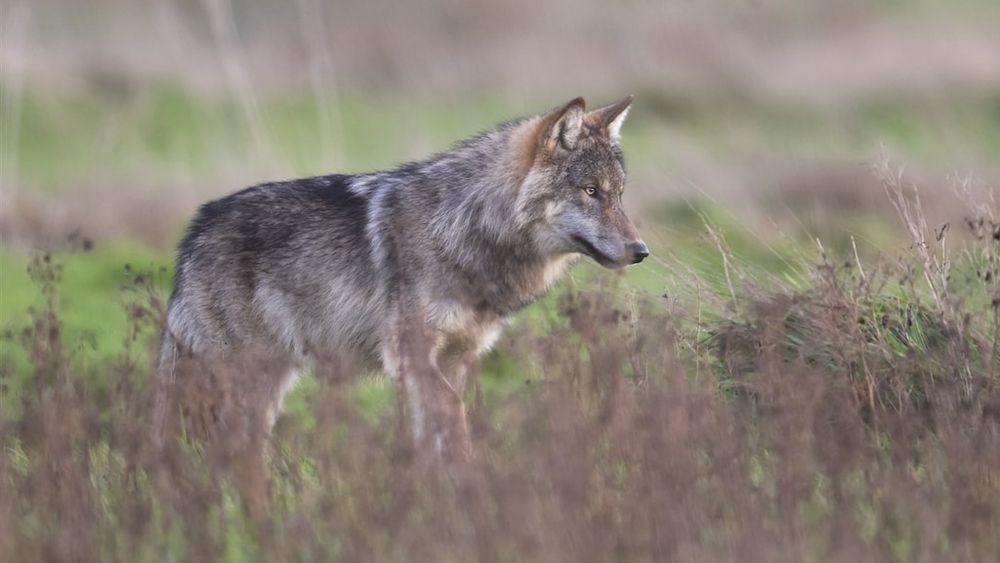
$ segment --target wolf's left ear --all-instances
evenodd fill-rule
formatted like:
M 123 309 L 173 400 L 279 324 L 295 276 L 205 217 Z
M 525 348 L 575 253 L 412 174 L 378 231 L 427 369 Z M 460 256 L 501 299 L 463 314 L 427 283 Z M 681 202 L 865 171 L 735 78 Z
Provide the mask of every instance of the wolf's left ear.
M 630 95 L 617 102 L 601 108 L 594 110 L 586 115 L 587 122 L 598 126 L 605 132 L 612 141 L 617 143 L 620 138 L 620 130 L 628 113 L 634 98 Z
M 573 149 L 580 135 L 582 129 L 585 106 L 585 102 L 582 97 L 578 97 L 564 105 L 557 108 L 544 116 L 542 121 L 539 145 L 551 153 L 555 152 L 560 148 L 567 150 Z

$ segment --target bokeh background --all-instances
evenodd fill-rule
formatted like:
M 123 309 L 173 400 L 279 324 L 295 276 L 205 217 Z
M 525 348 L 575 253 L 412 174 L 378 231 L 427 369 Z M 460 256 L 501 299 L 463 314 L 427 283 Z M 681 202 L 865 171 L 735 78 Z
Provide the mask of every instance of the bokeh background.
M 797 1 L 619 2 L 372 2 L 184 0 L 116 1 L 4 0 L 2 27 L 2 232 L 7 249 L 56 244 L 74 228 L 99 242 L 134 242 L 152 250 L 168 249 L 196 204 L 251 183 L 292 176 L 384 168 L 446 148 L 453 141 L 512 116 L 536 113 L 581 94 L 594 106 L 631 93 L 638 97 L 624 141 L 632 173 L 630 193 L 644 211 L 680 197 L 705 197 L 733 209 L 779 218 L 789 208 L 808 216 L 810 201 L 827 211 L 874 211 L 882 195 L 869 185 L 865 167 L 879 159 L 880 146 L 935 191 L 949 173 L 972 171 L 985 182 L 995 179 L 1000 146 L 1000 39 L 996 32 L 1000 7 L 990 0 L 801 2 Z
M 921 184 L 926 199 L 950 188 L 949 175 L 972 175 L 978 184 L 993 184 L 1000 173 L 1000 6 L 990 0 L 801 2 L 792 0 L 627 2 L 374 2 L 183 0 L 3 1 L 0 34 L 0 233 L 5 295 L 0 310 L 7 317 L 21 307 L 25 251 L 59 248 L 73 232 L 94 242 L 97 257 L 109 253 L 163 264 L 198 203 L 264 180 L 385 168 L 447 148 L 454 141 L 510 117 L 540 112 L 581 94 L 594 106 L 631 93 L 638 97 L 623 138 L 630 168 L 629 204 L 642 220 L 657 256 L 664 257 L 693 206 L 714 206 L 766 239 L 777 225 L 796 235 L 842 238 L 849 232 L 874 238 L 894 227 L 883 192 L 869 170 L 885 154 Z M 948 205 L 930 203 L 936 219 L 950 220 Z
M 945 232 L 955 257 L 975 237 L 963 229 L 973 200 L 988 202 L 1000 176 L 1000 5 L 996 0 L 790 0 L 548 1 L 100 0 L 0 0 L 0 426 L 7 459 L 0 461 L 0 483 L 35 483 L 16 488 L 20 505 L 0 503 L 0 530 L 21 525 L 23 543 L 0 531 L 0 553 L 72 555 L 79 541 L 111 559 L 129 560 L 134 546 L 153 556 L 184 551 L 168 516 L 136 531 L 120 529 L 129 497 L 166 507 L 164 495 L 114 491 L 115 469 L 137 460 L 106 436 L 130 427 L 115 378 L 146 377 L 156 327 L 134 330 L 136 284 L 162 299 L 170 292 L 174 248 L 197 205 L 251 184 L 292 177 L 383 169 L 448 148 L 453 142 L 511 117 L 539 113 L 582 94 L 592 107 L 636 95 L 622 140 L 630 176 L 625 201 L 653 252 L 652 257 L 615 280 L 614 294 L 660 300 L 648 310 L 690 323 L 679 344 L 695 359 L 691 373 L 726 372 L 720 381 L 690 386 L 667 365 L 669 392 L 629 407 L 663 425 L 648 425 L 639 417 L 613 438 L 668 428 L 649 443 L 695 449 L 699 454 L 636 462 L 642 476 L 632 498 L 616 505 L 621 464 L 597 491 L 617 516 L 580 525 L 546 518 L 596 506 L 565 501 L 605 473 L 583 474 L 588 483 L 502 482 L 542 499 L 536 529 L 561 534 L 561 553 L 593 557 L 633 553 L 600 543 L 598 530 L 625 530 L 621 545 L 635 547 L 628 535 L 631 502 L 676 502 L 685 509 L 661 514 L 678 538 L 673 552 L 697 560 L 738 557 L 742 545 L 761 560 L 801 560 L 849 538 L 843 560 L 954 556 L 953 547 L 969 561 L 995 547 L 1000 515 L 985 499 L 1000 499 L 993 448 L 941 437 L 920 411 L 899 423 L 985 456 L 957 472 L 968 481 L 951 481 L 946 447 L 887 463 L 891 431 L 875 422 L 877 384 L 857 378 L 852 358 L 836 376 L 870 402 L 840 435 L 865 436 L 827 455 L 820 438 L 839 435 L 824 423 L 858 406 L 795 395 L 756 427 L 758 410 L 727 401 L 739 386 L 725 351 L 757 325 L 758 296 L 775 289 L 808 301 L 814 296 L 813 265 L 843 259 L 872 271 L 883 261 L 906 271 L 872 293 L 846 300 L 872 318 L 904 317 L 907 329 L 962 309 L 931 302 L 916 272 L 928 266 L 886 188 L 918 186 L 928 230 Z M 346 535 L 338 550 L 406 558 L 380 535 L 382 529 L 409 532 L 402 545 L 419 546 L 422 532 L 450 539 L 452 528 L 383 521 L 361 461 L 383 463 L 386 488 L 406 473 L 384 449 L 330 450 L 318 384 L 308 377 L 291 398 L 279 442 L 295 453 L 272 463 L 272 495 L 312 482 L 334 505 L 362 507 L 335 522 Z M 522 327 L 486 359 L 486 403 L 533 423 L 531 380 L 543 375 L 520 364 L 522 354 L 558 359 L 554 380 L 580 378 L 574 336 L 539 347 L 528 338 L 552 316 L 587 324 L 608 312 L 557 297 L 524 314 Z M 88 470 L 29 471 L 31 432 L 49 408 L 24 397 L 47 397 L 38 362 L 56 357 L 37 338 L 54 321 L 60 349 L 71 350 L 74 388 L 87 389 L 61 403 L 80 423 Z M 529 425 L 525 441 L 495 439 L 486 451 L 510 453 L 513 465 L 486 465 L 496 476 L 593 462 L 588 449 L 607 428 L 547 433 L 533 442 Z M 921 333 L 874 346 L 891 374 L 922 370 L 939 350 Z M 334 518 L 300 492 L 274 527 L 304 546 L 325 546 L 322 533 L 294 519 Z M 392 385 L 376 377 L 359 383 L 352 397 L 367 422 L 391 414 Z M 44 500 L 47 480 L 71 475 L 95 512 L 73 512 L 74 498 Z M 515 489 L 492 498 L 511 511 L 510 532 L 534 538 L 517 517 L 533 504 Z M 590 403 L 542 403 L 554 420 L 588 420 Z M 248 537 L 221 516 L 221 531 L 194 546 L 240 546 Z M 593 265 L 581 264 L 565 285 L 585 291 L 608 283 Z M 711 473 L 697 499 L 680 494 L 701 477 L 705 458 L 726 468 L 730 454 L 737 474 Z M 850 330 L 807 322 L 805 343 L 819 346 Z M 760 395 L 781 399 L 789 388 L 777 370 Z M 356 419 L 354 445 L 387 437 Z M 622 342 L 665 339 L 663 328 L 632 332 Z M 965 300 L 966 311 L 989 313 L 989 293 Z M 204 502 L 225 516 L 234 510 L 220 496 Z M 507 553 L 552 558 L 516 543 Z M 873 350 L 867 334 L 858 337 L 859 358 Z M 201 509 L 183 504 L 175 512 L 181 522 Z M 817 537 L 796 526 L 800 516 L 816 524 Z M 939 504 L 968 508 L 952 521 Z M 30 520 L 18 517 L 24 506 L 40 506 Z M 921 395 L 925 388 L 905 383 L 906 397 Z M 983 288 L 996 292 L 996 279 L 986 276 Z M 804 394 L 824 387 L 810 378 Z M 301 443 L 287 427 L 306 429 Z M 256 559 L 245 550 L 229 560 Z M 332 485 L 326 475 L 348 475 Z

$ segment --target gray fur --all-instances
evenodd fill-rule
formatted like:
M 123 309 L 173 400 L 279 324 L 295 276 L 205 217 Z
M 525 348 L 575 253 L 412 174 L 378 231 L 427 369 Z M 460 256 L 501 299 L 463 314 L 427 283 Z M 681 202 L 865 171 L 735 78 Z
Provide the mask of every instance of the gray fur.
M 648 252 L 621 206 L 625 172 L 616 134 L 632 99 L 585 114 L 580 98 L 546 114 L 505 123 L 426 160 L 405 164 L 391 171 L 351 176 L 331 176 L 259 185 L 206 204 L 200 209 L 179 248 L 175 290 L 171 298 L 161 355 L 156 417 L 167 417 L 173 385 L 172 367 L 179 356 L 223 358 L 244 349 L 269 350 L 289 358 L 279 381 L 268 381 L 254 402 L 270 425 L 299 368 L 345 357 L 388 372 L 404 395 L 418 449 L 461 455 L 468 447 L 461 399 L 468 376 L 514 314 L 543 295 L 571 262 L 584 253 L 609 268 L 640 261 Z

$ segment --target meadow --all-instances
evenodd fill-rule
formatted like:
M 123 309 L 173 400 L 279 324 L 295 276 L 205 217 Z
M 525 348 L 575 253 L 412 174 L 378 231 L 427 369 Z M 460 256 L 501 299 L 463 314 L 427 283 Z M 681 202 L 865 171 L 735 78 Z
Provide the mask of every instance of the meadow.
M 1000 71 L 990 57 L 995 5 L 966 0 L 946 11 L 931 3 L 851 3 L 844 13 L 780 2 L 736 10 L 712 3 L 665 13 L 641 2 L 608 19 L 596 6 L 567 15 L 556 7 L 536 21 L 514 7 L 488 9 L 442 3 L 438 11 L 337 6 L 349 19 L 308 0 L 296 5 L 326 27 L 253 1 L 234 11 L 235 43 L 215 11 L 202 23 L 198 3 L 163 1 L 151 13 L 114 0 L 102 0 L 102 17 L 84 17 L 64 2 L 46 0 L 33 7 L 15 2 L 0 15 L 0 99 L 0 561 L 986 561 L 1000 550 L 1000 206 L 994 194 L 1000 163 Z M 150 371 L 172 278 L 174 247 L 196 205 L 244 186 L 273 179 L 385 168 L 447 148 L 454 141 L 512 116 L 541 111 L 582 92 L 592 105 L 632 92 L 638 99 L 622 134 L 630 176 L 626 202 L 653 254 L 645 263 L 617 274 L 583 262 L 545 299 L 523 312 L 493 351 L 467 400 L 476 450 L 469 462 L 444 472 L 415 462 L 389 380 L 377 374 L 331 382 L 310 374 L 296 387 L 267 443 L 186 437 L 163 452 L 149 442 Z M 490 22 L 519 30 L 523 52 L 586 38 L 574 60 L 597 72 L 556 84 L 545 59 L 498 51 Z M 278 50 L 300 26 L 307 40 L 302 52 Z M 158 22 L 147 46 L 133 31 L 152 21 Z M 330 34 L 330 59 L 312 32 Z M 248 509 L 249 496 L 268 507 L 263 515 Z M 740 60 L 755 72 L 737 72 L 729 61 Z M 662 38 L 684 38 L 684 52 Z M 440 68 L 426 61 L 450 52 Z M 877 45 L 860 58 L 855 45 Z M 249 457 L 264 452 L 264 471 Z M 156 57 L 172 51 L 174 67 Z M 379 35 L 382 24 L 403 33 Z

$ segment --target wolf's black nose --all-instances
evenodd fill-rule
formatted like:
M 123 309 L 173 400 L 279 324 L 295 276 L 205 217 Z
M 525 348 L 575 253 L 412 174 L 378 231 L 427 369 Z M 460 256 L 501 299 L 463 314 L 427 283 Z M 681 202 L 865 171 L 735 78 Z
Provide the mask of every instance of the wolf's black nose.
M 650 254 L 647 245 L 641 241 L 637 241 L 629 244 L 629 249 L 633 255 L 632 262 L 634 264 L 642 262 Z

